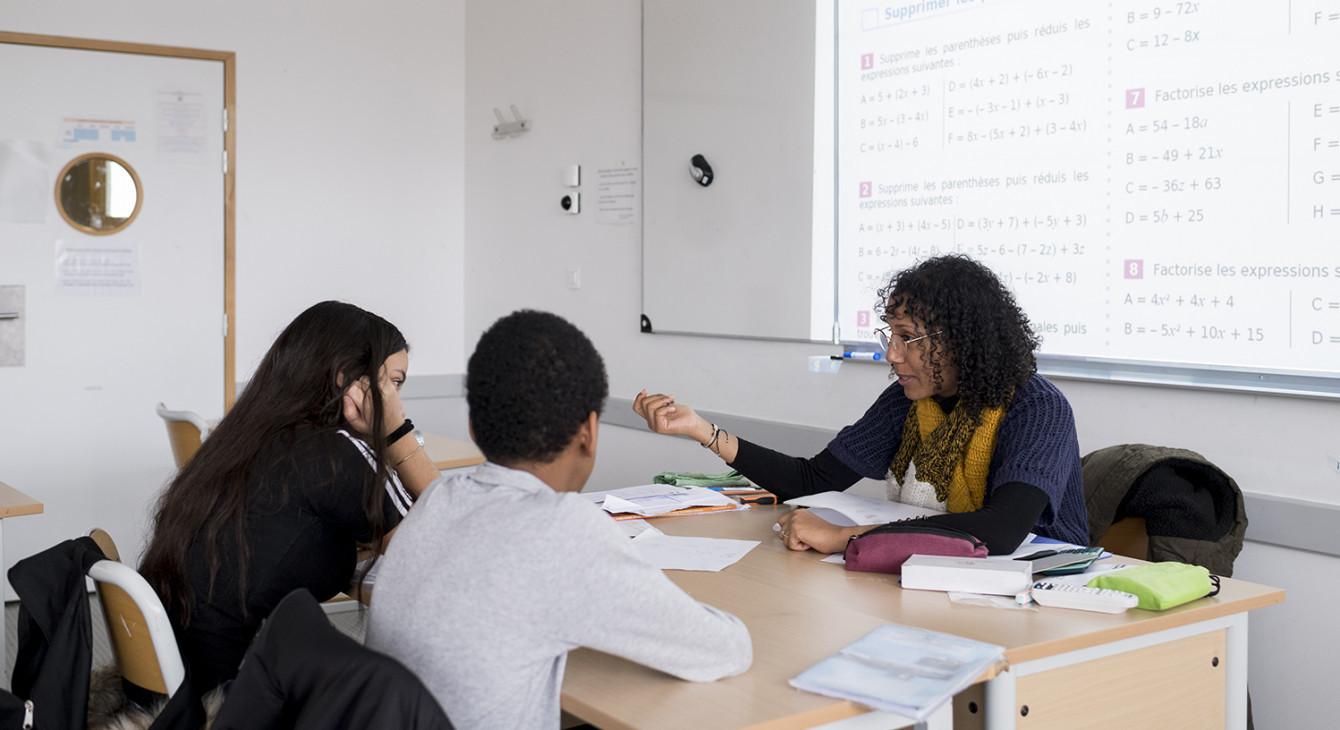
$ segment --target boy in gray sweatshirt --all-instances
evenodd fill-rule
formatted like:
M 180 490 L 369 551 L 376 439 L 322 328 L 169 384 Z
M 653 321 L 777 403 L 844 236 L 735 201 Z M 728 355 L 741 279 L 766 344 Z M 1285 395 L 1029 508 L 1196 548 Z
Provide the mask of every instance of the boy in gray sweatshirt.
M 488 461 L 471 474 L 437 480 L 427 488 L 398 529 L 376 577 L 367 645 L 396 657 L 418 674 L 457 728 L 558 728 L 559 698 L 568 650 L 583 646 L 620 656 L 687 680 L 709 681 L 743 672 L 752 664 L 752 649 L 747 629 L 736 617 L 695 601 L 636 554 L 612 520 L 594 504 L 578 496 L 595 463 L 599 419 L 608 391 L 603 360 L 582 332 L 555 314 L 523 310 L 501 319 L 484 333 L 468 364 L 467 393 L 472 436 Z

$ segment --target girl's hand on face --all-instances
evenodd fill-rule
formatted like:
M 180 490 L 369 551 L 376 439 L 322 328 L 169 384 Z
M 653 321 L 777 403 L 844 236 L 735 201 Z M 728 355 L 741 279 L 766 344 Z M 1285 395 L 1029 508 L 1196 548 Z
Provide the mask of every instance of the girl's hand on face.
M 343 414 L 351 429 L 358 435 L 366 439 L 371 433 L 372 403 L 368 391 L 368 381 L 366 377 L 354 382 L 345 389 L 343 396 Z
M 346 389 L 343 398 L 345 419 L 357 434 L 365 439 L 371 438 L 372 430 L 373 404 L 366 378 L 362 378 Z M 399 383 L 389 377 L 383 372 L 380 385 L 382 404 L 382 434 L 389 434 L 401 426 L 405 420 L 405 411 L 399 395 Z
M 379 372 L 379 384 L 382 409 L 381 428 L 382 434 L 390 434 L 401 426 L 406 419 L 405 412 L 399 393 L 405 379 L 408 367 L 407 352 L 403 350 L 388 357 Z M 343 398 L 345 419 L 357 434 L 368 441 L 373 431 L 373 401 L 368 387 L 369 379 L 364 376 L 344 390 Z

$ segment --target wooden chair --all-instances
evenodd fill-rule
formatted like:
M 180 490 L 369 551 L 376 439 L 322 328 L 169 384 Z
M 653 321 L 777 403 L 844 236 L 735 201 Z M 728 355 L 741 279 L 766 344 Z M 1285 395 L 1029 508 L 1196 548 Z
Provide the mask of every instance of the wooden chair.
M 156 408 L 157 414 L 165 420 L 171 448 L 177 468 L 184 466 L 200 447 L 203 441 L 209 434 L 211 427 L 205 419 L 193 412 L 168 410 L 163 403 L 159 403 Z
M 185 679 L 185 668 L 168 616 L 158 596 L 138 572 L 119 562 L 119 554 L 112 539 L 103 529 L 93 529 L 89 534 L 108 558 L 94 564 L 87 573 L 94 581 L 107 623 L 110 642 L 123 678 L 138 687 L 171 697 Z
M 1142 517 L 1127 517 L 1113 523 L 1106 533 L 1096 541 L 1096 544 L 1117 555 L 1147 560 L 1149 540 L 1146 528 L 1146 520 Z

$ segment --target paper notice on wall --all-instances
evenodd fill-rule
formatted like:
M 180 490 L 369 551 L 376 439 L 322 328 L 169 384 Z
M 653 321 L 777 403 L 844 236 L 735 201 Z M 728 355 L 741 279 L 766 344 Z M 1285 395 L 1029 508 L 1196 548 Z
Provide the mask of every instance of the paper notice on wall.
M 636 167 L 621 166 L 597 169 L 596 174 L 596 195 L 595 206 L 597 223 L 608 225 L 633 225 L 639 221 L 640 201 L 639 197 L 640 183 L 640 170 Z
M 206 106 L 206 94 L 202 91 L 173 87 L 159 90 L 155 96 L 154 109 L 157 136 L 156 141 L 157 152 L 160 158 L 203 157 L 207 146 Z
M 37 141 L 17 140 L 0 140 L 0 221 L 11 223 L 43 223 L 51 197 L 50 153 L 46 146 Z
M 88 241 L 70 241 L 58 240 L 56 244 L 55 267 L 56 294 L 64 296 L 138 296 L 140 292 L 140 279 L 139 244 L 134 242 L 94 240 Z
M 87 148 L 105 151 L 132 147 L 138 143 L 138 134 L 135 121 L 110 119 L 65 117 L 60 122 L 57 146 L 61 148 Z

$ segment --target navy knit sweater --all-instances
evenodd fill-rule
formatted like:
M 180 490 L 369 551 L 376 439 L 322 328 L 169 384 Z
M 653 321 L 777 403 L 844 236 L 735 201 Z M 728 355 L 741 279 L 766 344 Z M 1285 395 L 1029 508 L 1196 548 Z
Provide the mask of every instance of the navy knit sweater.
M 1088 534 L 1079 449 L 1073 413 L 1063 394 L 1048 379 L 1036 374 L 1013 398 L 1001 424 L 987 480 L 987 497 L 999 486 L 1018 481 L 1037 487 L 1047 494 L 1048 503 L 1033 530 L 1039 535 L 1082 545 L 1087 544 Z M 903 426 L 912 403 L 895 382 L 885 390 L 859 421 L 841 430 L 828 446 L 829 451 L 852 470 L 868 478 L 884 479 L 901 442 Z

